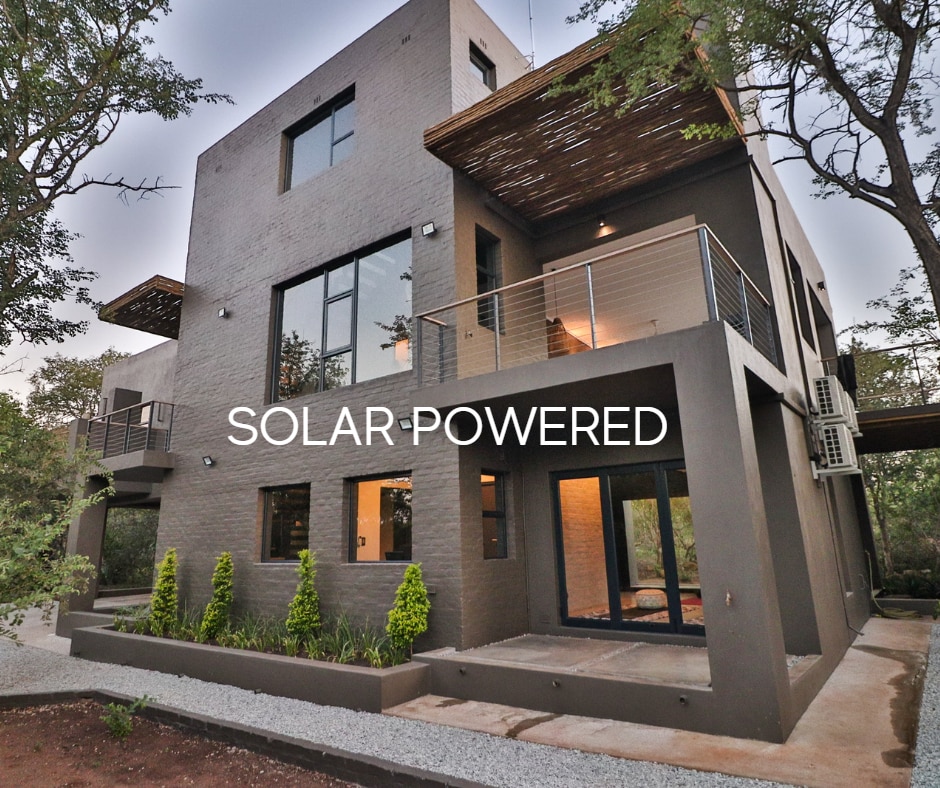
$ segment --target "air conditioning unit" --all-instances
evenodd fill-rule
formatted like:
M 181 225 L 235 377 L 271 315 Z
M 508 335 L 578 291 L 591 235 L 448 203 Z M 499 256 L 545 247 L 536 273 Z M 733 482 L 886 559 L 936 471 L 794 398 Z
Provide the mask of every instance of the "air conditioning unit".
M 854 437 L 861 437 L 862 434 L 860 430 L 854 401 L 848 392 L 842 389 L 842 396 L 844 404 L 844 409 L 847 416 L 846 424 Z
M 813 382 L 818 413 L 817 418 L 824 422 L 846 422 L 848 418 L 844 396 L 844 391 L 836 376 L 816 377 Z
M 820 466 L 813 463 L 814 476 L 831 475 L 847 475 L 860 473 L 853 439 L 848 427 L 844 424 L 834 423 L 819 423 L 816 428 L 819 439 L 824 455 L 824 464 Z

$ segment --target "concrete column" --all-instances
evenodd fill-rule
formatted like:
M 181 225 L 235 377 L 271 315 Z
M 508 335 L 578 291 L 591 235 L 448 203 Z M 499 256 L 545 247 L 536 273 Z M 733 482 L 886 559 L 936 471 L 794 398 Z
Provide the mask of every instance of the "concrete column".
M 706 633 L 713 690 L 720 720 L 715 732 L 782 742 L 795 722 L 792 714 L 784 642 L 743 363 L 733 355 L 738 344 L 732 328 L 723 323 L 714 323 L 695 345 L 682 349 L 674 368 L 705 612 Z
M 82 611 L 92 611 L 97 592 L 103 542 L 107 513 L 107 500 L 103 499 L 97 503 L 86 508 L 79 517 L 72 521 L 69 528 L 67 543 L 67 553 L 88 556 L 95 569 L 86 589 L 83 593 L 70 595 L 64 602 L 69 612 Z M 86 480 L 84 491 L 85 497 L 99 493 L 108 486 L 107 481 L 101 476 L 92 476 Z

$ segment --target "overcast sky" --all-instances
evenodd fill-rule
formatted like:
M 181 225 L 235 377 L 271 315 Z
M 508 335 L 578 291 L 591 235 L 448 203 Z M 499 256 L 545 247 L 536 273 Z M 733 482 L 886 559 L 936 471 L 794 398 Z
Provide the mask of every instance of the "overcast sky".
M 92 287 L 94 297 L 105 303 L 157 273 L 183 281 L 196 160 L 201 152 L 404 3 L 400 0 L 358 0 L 342 3 L 302 0 L 268 0 L 262 3 L 227 0 L 203 0 L 187 3 L 177 2 L 175 11 L 152 29 L 157 49 L 188 77 L 201 76 L 208 91 L 232 94 L 237 105 L 200 106 L 191 116 L 169 123 L 150 117 L 125 117 L 114 137 L 88 161 L 84 171 L 100 177 L 109 174 L 132 181 L 159 176 L 163 182 L 180 187 L 146 200 L 123 203 L 112 190 L 89 190 L 60 202 L 57 214 L 70 229 L 84 236 L 71 247 L 77 264 L 101 273 Z M 866 316 L 865 302 L 886 293 L 896 281 L 899 269 L 918 263 L 910 244 L 892 219 L 873 208 L 840 197 L 822 201 L 811 199 L 812 186 L 805 165 L 788 162 L 777 170 L 824 267 L 839 329 Z M 24 356 L 25 373 L 0 377 L 0 388 L 27 393 L 26 374 L 54 352 L 80 356 L 98 355 L 110 346 L 136 353 L 162 340 L 149 334 L 100 323 L 89 311 L 63 310 L 91 320 L 89 333 L 59 345 L 32 347 L 23 345 L 7 348 L 5 362 Z M 577 10 L 578 0 L 532 0 L 536 64 L 540 66 L 590 37 L 595 31 L 590 24 L 566 25 L 565 17 Z M 528 0 L 477 0 L 524 54 L 530 51 Z

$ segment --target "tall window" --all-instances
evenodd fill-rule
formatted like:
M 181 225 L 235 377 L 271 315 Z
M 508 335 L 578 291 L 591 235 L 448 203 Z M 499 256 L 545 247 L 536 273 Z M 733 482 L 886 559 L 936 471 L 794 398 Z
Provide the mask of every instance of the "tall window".
M 310 485 L 298 485 L 294 486 L 268 489 L 263 491 L 264 507 L 264 520 L 262 557 L 263 561 L 298 560 L 300 551 L 308 548 L 309 530 Z
M 347 158 L 352 153 L 355 117 L 355 93 L 353 88 L 338 97 L 328 106 L 312 114 L 286 132 L 288 144 L 287 167 L 285 177 L 285 191 Z
M 336 267 L 315 272 L 306 279 L 279 289 L 279 313 L 273 399 L 282 400 L 335 388 L 411 369 L 411 239 L 407 238 L 377 250 L 348 260 Z
M 492 473 L 483 471 L 481 476 L 482 519 L 483 531 L 483 559 L 493 559 L 506 558 L 508 554 L 505 502 L 505 475 L 501 473 Z
M 477 226 L 476 231 L 476 264 L 477 294 L 481 295 L 500 287 L 501 283 L 499 239 Z M 495 331 L 497 316 L 495 296 L 488 296 L 477 300 L 478 324 Z
M 492 90 L 496 90 L 496 72 L 494 64 L 486 57 L 478 47 L 471 42 L 469 50 L 469 65 L 470 73 Z
M 349 561 L 410 561 L 412 557 L 412 480 L 409 474 L 382 478 L 358 480 L 351 483 L 351 523 Z

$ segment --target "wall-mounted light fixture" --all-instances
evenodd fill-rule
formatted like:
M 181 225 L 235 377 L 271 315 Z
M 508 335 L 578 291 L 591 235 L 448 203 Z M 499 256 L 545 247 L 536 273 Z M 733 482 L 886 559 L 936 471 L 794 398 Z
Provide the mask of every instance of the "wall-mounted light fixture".
M 218 318 L 227 318 L 229 315 L 229 313 L 225 307 L 220 307 L 217 313 Z
M 826 285 L 825 281 L 821 281 L 817 282 L 816 286 L 819 291 L 825 291 L 826 289 Z
M 212 467 L 215 463 L 214 459 L 211 456 L 207 455 L 202 457 L 202 461 L 206 467 Z
M 602 228 L 606 227 L 606 220 L 604 215 L 600 215 L 598 218 L 598 225 L 601 229 Z
M 402 431 L 412 431 L 414 427 L 412 418 L 408 416 L 398 419 L 398 425 Z
M 434 221 L 423 224 L 421 228 L 421 232 L 423 237 L 431 237 L 437 233 L 437 229 Z

